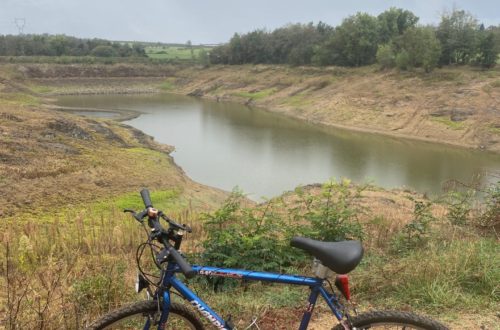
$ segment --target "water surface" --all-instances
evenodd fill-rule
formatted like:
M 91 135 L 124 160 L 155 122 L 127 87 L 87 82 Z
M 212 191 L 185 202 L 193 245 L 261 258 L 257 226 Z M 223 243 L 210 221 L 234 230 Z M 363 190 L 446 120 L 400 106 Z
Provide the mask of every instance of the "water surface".
M 175 146 L 176 150 L 172 156 L 191 178 L 198 182 L 228 190 L 238 186 L 254 198 L 275 196 L 300 184 L 323 182 L 331 178 L 349 178 L 356 182 L 370 182 L 387 188 L 406 187 L 428 194 L 439 194 L 442 190 L 442 184 L 451 179 L 469 182 L 479 174 L 500 170 L 500 155 L 436 144 L 328 128 L 323 128 L 261 110 L 230 103 L 221 103 L 175 95 L 100 95 L 96 96 L 68 96 L 60 98 L 59 104 L 63 106 L 134 110 L 145 113 L 127 123 L 153 136 L 157 141 Z

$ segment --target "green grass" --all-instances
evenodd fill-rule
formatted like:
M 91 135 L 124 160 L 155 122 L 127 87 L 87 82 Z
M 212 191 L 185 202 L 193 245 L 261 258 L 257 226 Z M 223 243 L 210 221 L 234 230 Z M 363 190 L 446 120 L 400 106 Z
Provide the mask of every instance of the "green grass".
M 259 100 L 267 97 L 273 94 L 277 91 L 274 87 L 269 89 L 265 89 L 253 92 L 236 92 L 232 94 L 235 96 L 251 99 L 254 100 Z
M 28 105 L 39 105 L 40 103 L 39 99 L 33 96 L 27 94 L 19 93 L 0 93 L 0 104 L 5 105 L 13 104 Z
M 175 59 L 186 60 L 197 59 L 200 51 L 203 49 L 207 51 L 211 48 L 207 47 L 192 46 L 192 48 L 187 47 L 171 46 L 150 46 L 146 48 L 146 53 L 148 57 L 155 59 Z
M 160 88 L 164 91 L 169 91 L 173 89 L 174 88 L 174 84 L 171 80 L 167 80 L 163 82 L 160 86 Z
M 368 256 L 358 274 L 353 276 L 358 277 L 354 284 L 358 285 L 357 290 L 361 295 L 371 299 L 379 305 L 394 309 L 398 306 L 410 305 L 423 310 L 432 311 L 442 308 L 453 310 L 460 310 L 461 306 L 466 306 L 477 313 L 485 309 L 494 310 L 500 301 L 499 291 L 500 275 L 500 251 L 495 239 L 480 238 L 476 240 L 457 240 L 439 239 L 433 240 L 431 245 L 425 249 L 415 250 L 406 256 L 394 259 L 384 256 Z M 384 274 L 395 274 L 389 281 L 385 278 Z
M 454 130 L 461 130 L 465 128 L 465 126 L 464 122 L 458 122 L 452 121 L 449 117 L 445 116 L 439 116 L 437 117 L 433 117 L 431 120 L 438 123 L 443 124 L 450 128 Z
M 41 85 L 30 85 L 29 87 L 33 92 L 42 94 L 49 93 L 54 91 L 54 88 L 52 87 Z

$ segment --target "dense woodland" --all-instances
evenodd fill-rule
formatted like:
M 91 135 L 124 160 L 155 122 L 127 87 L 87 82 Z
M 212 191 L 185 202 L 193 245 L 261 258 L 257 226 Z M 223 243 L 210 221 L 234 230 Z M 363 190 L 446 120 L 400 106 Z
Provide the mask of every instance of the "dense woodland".
M 0 35 L 0 56 L 85 56 L 110 57 L 124 57 L 137 56 L 142 57 L 146 56 L 144 48 L 141 44 L 137 43 L 130 44 L 128 43 L 115 42 L 99 39 L 83 39 L 62 35 L 50 35 L 44 34 L 42 35 Z
M 489 68 L 495 66 L 500 48 L 500 26 L 491 26 L 487 28 L 468 12 L 456 9 L 442 15 L 438 26 L 428 26 L 418 25 L 419 18 L 407 9 L 391 8 L 375 17 L 365 13 L 358 13 L 345 19 L 339 26 L 334 27 L 322 22 L 305 24 L 291 24 L 271 31 L 257 30 L 244 34 L 235 34 L 228 43 L 214 48 L 210 53 L 210 62 L 223 64 L 266 63 L 272 64 L 362 66 L 378 62 L 384 67 L 397 67 L 401 69 L 420 67 L 428 71 L 437 66 L 455 64 L 471 64 Z

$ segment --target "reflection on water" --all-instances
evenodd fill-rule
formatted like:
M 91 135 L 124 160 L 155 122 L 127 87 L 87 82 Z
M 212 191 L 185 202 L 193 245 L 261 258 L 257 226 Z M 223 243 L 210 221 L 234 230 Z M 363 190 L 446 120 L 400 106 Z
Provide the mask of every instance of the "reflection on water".
M 260 196 L 273 196 L 302 184 L 323 182 L 331 178 L 346 177 L 358 182 L 370 181 L 387 188 L 407 186 L 421 192 L 434 194 L 441 192 L 441 184 L 452 178 L 468 183 L 477 174 L 500 169 L 500 156 L 492 154 L 434 144 L 326 128 L 321 128 L 288 118 L 256 109 L 251 109 L 237 104 L 213 102 L 175 95 L 165 95 L 129 96 L 117 95 L 113 96 L 77 96 L 60 98 L 59 105 L 70 106 L 138 110 L 145 114 L 127 123 L 155 137 L 157 141 L 173 145 L 177 148 L 173 155 L 176 161 L 195 181 L 228 190 L 238 186 L 256 198 Z

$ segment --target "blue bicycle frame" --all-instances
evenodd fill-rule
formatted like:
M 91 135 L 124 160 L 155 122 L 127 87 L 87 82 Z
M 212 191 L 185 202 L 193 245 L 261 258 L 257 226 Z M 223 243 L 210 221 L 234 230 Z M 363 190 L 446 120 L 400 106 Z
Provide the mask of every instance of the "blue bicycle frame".
M 337 296 L 333 293 L 328 292 L 323 286 L 324 280 L 319 278 L 301 276 L 244 270 L 213 267 L 199 266 L 193 265 L 192 268 L 199 276 L 221 277 L 245 280 L 261 281 L 306 286 L 310 287 L 311 291 L 308 299 L 308 303 L 298 330 L 303 330 L 307 329 L 312 313 L 319 295 L 321 295 L 339 321 L 343 318 L 344 314 L 342 305 L 338 302 Z M 180 280 L 176 277 L 176 273 L 181 271 L 176 264 L 170 263 L 167 267 L 162 280 L 163 287 L 168 289 L 158 293 L 163 296 L 163 310 L 160 317 L 158 329 L 162 330 L 167 323 L 169 313 L 170 301 L 170 288 L 173 287 L 201 314 L 219 329 L 232 329 L 231 325 L 215 312 Z M 149 319 L 145 325 L 144 329 L 149 329 Z

